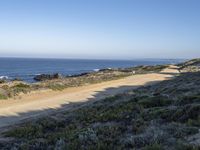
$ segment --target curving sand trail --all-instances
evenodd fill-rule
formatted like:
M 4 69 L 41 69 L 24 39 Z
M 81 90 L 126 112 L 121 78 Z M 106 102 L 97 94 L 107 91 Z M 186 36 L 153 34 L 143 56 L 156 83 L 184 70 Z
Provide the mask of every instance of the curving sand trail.
M 79 103 L 89 101 L 91 102 L 95 100 L 99 100 L 106 97 L 120 93 L 124 92 L 124 91 L 136 88 L 140 86 L 152 84 L 156 82 L 166 80 L 174 76 L 174 74 L 178 73 L 176 66 L 171 66 L 160 73 L 156 73 L 140 75 L 135 75 L 127 77 L 122 79 L 95 84 L 71 88 L 66 89 L 62 91 L 53 91 L 49 90 L 34 92 L 27 94 L 21 95 L 18 99 L 2 100 L 0 102 L 0 128 L 14 125 L 19 123 L 25 120 L 46 115 L 50 115 L 51 113 L 55 113 L 56 111 L 69 110 L 75 107 L 67 104 L 75 103 Z

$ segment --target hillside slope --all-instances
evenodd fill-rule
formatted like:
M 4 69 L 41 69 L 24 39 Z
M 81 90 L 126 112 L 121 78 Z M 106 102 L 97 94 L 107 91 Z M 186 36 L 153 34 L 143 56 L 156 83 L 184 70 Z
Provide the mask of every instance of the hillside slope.
M 200 149 L 200 143 L 200 72 L 186 72 L 188 73 L 183 73 L 171 80 L 165 81 L 151 86 L 143 87 L 133 90 L 95 102 L 91 105 L 82 107 L 72 111 L 68 111 L 56 114 L 52 116 L 29 122 L 4 133 L 4 137 L 8 137 L 13 139 L 7 141 L 3 141 L 0 146 L 4 149 L 16 148 L 17 149 L 103 149 L 152 149 L 181 150 Z

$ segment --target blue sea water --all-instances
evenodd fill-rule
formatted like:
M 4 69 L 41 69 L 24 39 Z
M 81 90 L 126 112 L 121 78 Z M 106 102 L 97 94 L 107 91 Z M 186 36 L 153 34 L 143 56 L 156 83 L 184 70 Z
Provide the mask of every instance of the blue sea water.
M 109 68 L 119 68 L 136 66 L 141 65 L 147 65 L 168 64 L 172 64 L 177 63 L 184 60 L 168 59 L 147 59 L 125 60 L 94 60 L 72 59 L 46 59 L 26 58 L 0 58 L 0 78 L 7 78 L 11 80 L 15 78 L 19 78 L 25 81 L 30 82 L 34 82 L 33 77 L 39 74 L 46 74 L 59 73 L 63 75 L 70 75 L 93 71 L 98 69 Z

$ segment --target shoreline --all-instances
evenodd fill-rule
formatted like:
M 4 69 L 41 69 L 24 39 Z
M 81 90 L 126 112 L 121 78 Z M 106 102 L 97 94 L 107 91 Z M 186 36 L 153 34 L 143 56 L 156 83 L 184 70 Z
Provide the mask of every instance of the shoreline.
M 2 60 L 0 59 L 2 69 L 0 72 L 0 80 L 7 79 L 8 77 L 9 81 L 11 81 L 16 79 L 25 82 L 30 83 L 34 82 L 33 79 L 35 76 L 43 74 L 57 74 L 55 73 L 62 74 L 65 78 L 65 76 L 76 75 L 74 76 L 84 73 L 90 73 L 95 71 L 95 69 L 104 69 L 111 68 L 115 69 L 119 68 L 123 69 L 136 67 L 141 66 L 152 66 L 159 65 L 176 64 L 181 62 L 184 60 L 176 59 L 144 59 L 122 60 L 102 60 L 84 59 L 86 60 L 78 59 L 63 59 L 59 60 L 55 59 L 57 61 L 48 61 L 48 59 L 39 59 L 38 63 L 37 60 L 31 61 L 33 59 L 26 59 L 20 58 L 16 60 L 14 59 L 16 58 L 6 58 Z M 12 68 L 9 66 L 9 62 L 13 64 Z M 29 66 L 33 66 L 33 63 L 35 67 L 29 68 Z M 79 67 L 79 64 L 83 64 L 81 65 Z M 88 68 L 83 68 L 86 66 Z M 16 67 L 18 69 L 15 71 Z M 57 68 L 59 67 L 60 69 Z
M 32 78 L 33 82 L 27 81 L 29 80 L 24 80 L 17 76 L 11 78 L 7 75 L 1 75 L 0 77 L 0 81 L 7 83 L 11 83 L 17 81 L 22 82 L 28 84 L 34 84 L 39 83 L 43 81 L 47 81 L 54 80 L 52 76 L 52 79 L 47 79 L 39 81 L 38 79 L 38 81 L 34 79 L 35 77 L 43 75 L 50 76 L 56 75 L 60 75 L 63 79 L 67 78 L 80 77 L 86 75 L 100 72 L 109 71 L 114 71 L 131 72 L 130 69 L 140 68 L 147 67 L 164 66 L 177 65 L 175 64 L 158 64 L 156 65 L 139 65 L 127 67 L 122 67 L 110 68 L 110 67 L 99 69 L 98 68 L 83 72 L 71 74 L 61 74 L 60 72 L 48 73 L 38 73 L 30 75 L 26 75 L 28 76 L 32 76 Z M 54 79 L 58 79 L 60 78 L 56 78 Z
M 62 76 L 58 74 L 49 75 L 44 74 L 37 77 L 38 82 L 33 83 L 29 83 L 24 81 L 17 80 L 8 82 L 1 82 L 0 87 L 0 100 L 15 98 L 21 96 L 21 94 L 28 94 L 28 93 L 37 91 L 42 90 L 46 90 L 61 91 L 67 88 L 76 87 L 82 86 L 90 84 L 94 84 L 101 83 L 107 81 L 111 81 L 134 75 L 145 74 L 154 73 L 158 73 L 170 66 L 171 65 L 157 65 L 153 66 L 141 66 L 126 68 L 122 68 L 114 69 L 110 68 L 104 69 L 100 69 L 99 71 L 95 71 L 86 73 L 79 74 L 71 76 Z

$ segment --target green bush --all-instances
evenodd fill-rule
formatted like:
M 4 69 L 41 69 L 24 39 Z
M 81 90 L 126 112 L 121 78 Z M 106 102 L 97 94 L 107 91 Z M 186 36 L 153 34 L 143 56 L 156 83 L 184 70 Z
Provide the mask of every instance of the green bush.
M 65 85 L 57 84 L 50 84 L 48 87 L 48 88 L 56 91 L 60 91 L 65 89 L 67 87 Z
M 18 83 L 20 84 L 16 84 L 16 85 L 12 87 L 15 88 L 29 88 L 30 86 L 30 85 L 22 83 Z

